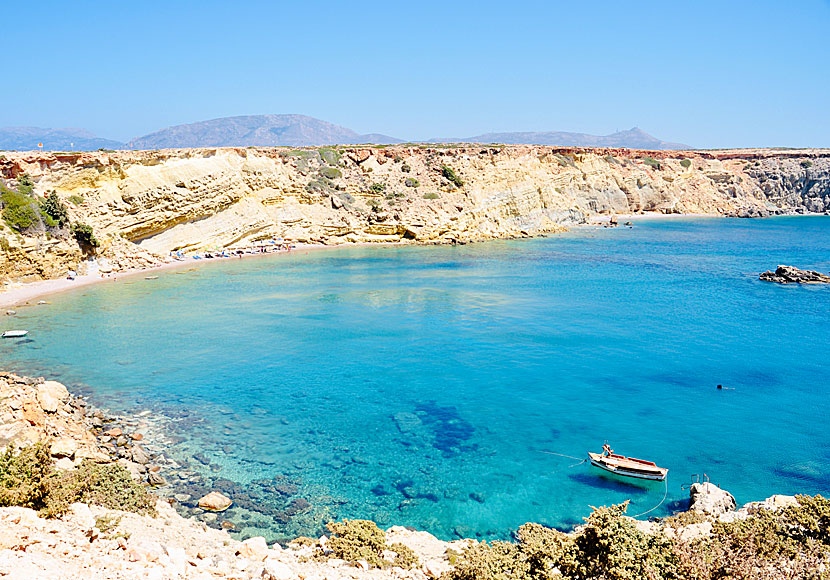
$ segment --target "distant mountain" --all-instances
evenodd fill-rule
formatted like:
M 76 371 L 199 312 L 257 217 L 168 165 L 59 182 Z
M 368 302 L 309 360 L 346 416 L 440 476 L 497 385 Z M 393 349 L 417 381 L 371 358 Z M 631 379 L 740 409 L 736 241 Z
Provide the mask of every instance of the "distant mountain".
M 529 132 L 489 133 L 467 138 L 433 138 L 428 142 L 441 143 L 466 142 L 473 143 L 531 144 L 555 146 L 600 147 L 664 150 L 691 149 L 688 145 L 663 141 L 652 136 L 636 127 L 629 130 L 617 132 L 606 136 L 598 136 L 581 133 L 559 132 Z
M 308 146 L 363 143 L 389 144 L 403 142 L 399 139 L 379 134 L 361 135 L 350 129 L 304 115 L 255 115 L 222 118 L 170 127 L 133 140 L 128 144 L 130 148 L 143 149 L 248 146 Z
M 86 130 L 77 128 L 62 128 L 56 129 L 32 127 L 7 127 L 0 129 L 0 150 L 38 150 L 38 143 L 43 143 L 43 150 L 60 151 L 85 151 L 102 149 L 124 149 L 124 143 L 98 137 Z
M 86 130 L 75 128 L 49 129 L 33 127 L 16 127 L 0 128 L 0 150 L 36 150 L 39 142 L 43 144 L 43 149 L 55 151 L 111 149 L 151 149 L 174 148 L 268 146 L 313 146 L 343 144 L 390 144 L 403 143 L 401 139 L 378 133 L 360 134 L 350 129 L 307 116 L 306 115 L 259 115 L 227 117 L 189 124 L 177 125 L 134 139 L 127 144 L 98 137 Z M 687 145 L 662 141 L 635 127 L 631 129 L 604 136 L 565 132 L 528 132 L 488 133 L 472 137 L 430 139 L 430 143 L 491 143 L 589 147 L 613 147 L 643 149 L 691 149 Z

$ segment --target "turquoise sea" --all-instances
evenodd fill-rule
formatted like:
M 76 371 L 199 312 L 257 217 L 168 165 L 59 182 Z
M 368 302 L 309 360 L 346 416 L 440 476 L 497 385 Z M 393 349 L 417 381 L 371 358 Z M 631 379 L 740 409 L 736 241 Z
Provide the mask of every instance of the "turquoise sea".
M 706 219 L 636 220 L 633 228 L 585 228 L 547 238 L 440 247 L 361 247 L 219 262 L 159 273 L 159 279 L 125 278 L 50 297 L 50 305 L 21 308 L 3 326 L 28 328 L 31 341 L 0 343 L 1 368 L 56 378 L 89 395 L 91 403 L 120 414 L 152 409 L 172 435 L 164 452 L 202 480 L 184 478 L 176 485 L 226 488 L 238 501 L 226 515 L 243 535 L 265 534 L 271 539 L 320 533 L 324 520 L 358 517 L 421 528 L 447 539 L 458 536 L 505 537 L 527 520 L 568 529 L 596 506 L 631 500 L 629 514 L 643 513 L 667 498 L 651 515 L 662 516 L 684 507 L 691 476 L 705 473 L 743 503 L 775 494 L 830 493 L 830 378 L 830 287 L 798 287 L 759 282 L 758 273 L 782 263 L 830 271 L 830 217 L 788 217 L 759 220 Z M 581 460 L 607 440 L 620 453 L 651 459 L 670 469 L 667 484 L 636 485 L 607 478 Z

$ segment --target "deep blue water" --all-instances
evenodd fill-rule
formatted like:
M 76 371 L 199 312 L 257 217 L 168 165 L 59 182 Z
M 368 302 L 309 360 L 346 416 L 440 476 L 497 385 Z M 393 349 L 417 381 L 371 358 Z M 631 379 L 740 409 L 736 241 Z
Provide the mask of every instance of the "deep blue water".
M 274 491 L 262 481 L 285 484 L 274 505 L 294 507 L 266 520 L 272 537 L 316 532 L 324 520 L 346 517 L 372 518 L 383 525 L 411 525 L 450 539 L 453 535 L 503 537 L 527 520 L 567 528 L 589 513 L 589 506 L 631 500 L 630 514 L 646 511 L 663 498 L 663 483 L 635 486 L 607 479 L 594 468 L 544 451 L 580 457 L 608 440 L 618 452 L 652 459 L 669 469 L 667 502 L 649 515 L 665 515 L 683 504 L 690 475 L 704 473 L 745 503 L 776 493 L 827 493 L 830 486 L 828 417 L 830 288 L 782 286 L 758 281 L 757 274 L 780 263 L 830 271 L 830 217 L 790 217 L 759 220 L 695 219 L 635 222 L 634 229 L 584 229 L 544 239 L 492 242 L 456 247 L 387 247 L 343 249 L 205 264 L 195 269 L 161 273 L 159 280 L 124 279 L 53 296 L 50 305 L 24 308 L 4 326 L 29 328 L 31 342 L 1 342 L 2 368 L 47 375 L 89 392 L 94 403 L 121 412 L 150 408 L 174 419 L 184 440 L 166 451 L 179 460 L 200 451 L 214 467 L 201 469 L 205 477 L 235 481 L 265 502 Z M 243 533 L 263 533 L 264 518 L 231 510 Z

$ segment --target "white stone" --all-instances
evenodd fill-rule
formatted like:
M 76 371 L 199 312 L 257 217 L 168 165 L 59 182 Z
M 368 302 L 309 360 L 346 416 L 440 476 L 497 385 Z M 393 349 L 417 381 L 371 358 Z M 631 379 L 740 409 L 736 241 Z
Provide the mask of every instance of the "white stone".
M 55 463 L 55 468 L 60 471 L 67 471 L 75 469 L 75 464 L 70 458 L 65 457 L 58 459 Z
M 167 556 L 166 568 L 175 575 L 184 576 L 187 571 L 187 556 L 184 549 L 180 547 L 175 547 L 167 546 L 165 549 Z
M 237 551 L 237 555 L 250 560 L 257 561 L 265 560 L 269 553 L 268 545 L 264 537 L 258 536 L 244 540 L 241 544 Z
M 74 439 L 68 438 L 60 438 L 55 440 L 50 447 L 50 454 L 55 457 L 65 457 L 72 458 L 77 450 L 80 446 L 79 442 Z
M 427 577 L 434 578 L 439 578 L 443 572 L 450 570 L 450 566 L 446 563 L 435 560 L 430 560 L 423 565 L 423 570 Z
M 36 394 L 38 402 L 44 411 L 52 413 L 56 412 L 61 404 L 69 398 L 69 393 L 65 386 L 55 381 L 47 381 L 37 386 Z
M 262 575 L 263 580 L 291 580 L 297 577 L 293 570 L 285 563 L 273 558 L 268 558 L 263 566 Z
M 85 448 L 76 449 L 74 456 L 74 461 L 76 465 L 80 465 L 86 458 L 97 463 L 107 463 L 111 460 L 107 454 L 95 449 Z
M 70 506 L 69 515 L 70 520 L 72 521 L 82 529 L 90 529 L 94 527 L 96 522 L 96 519 L 88 505 L 81 503 L 74 503 Z

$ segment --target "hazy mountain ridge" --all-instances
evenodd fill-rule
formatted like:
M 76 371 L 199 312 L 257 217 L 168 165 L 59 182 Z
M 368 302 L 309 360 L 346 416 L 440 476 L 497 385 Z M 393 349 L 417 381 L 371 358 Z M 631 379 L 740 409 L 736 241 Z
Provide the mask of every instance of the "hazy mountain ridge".
M 364 144 L 399 144 L 405 140 L 378 133 L 360 134 L 348 128 L 304 115 L 282 114 L 278 115 L 254 115 L 227 117 L 168 127 L 134 139 L 127 143 L 98 137 L 83 129 L 48 129 L 33 127 L 18 127 L 0 128 L 0 150 L 35 150 L 40 141 L 46 150 L 138 149 L 142 150 L 213 147 L 235 147 L 310 146 Z M 604 136 L 566 132 L 515 132 L 487 133 L 471 137 L 433 138 L 429 143 L 484 143 L 646 149 L 654 150 L 691 149 L 687 145 L 663 141 L 636 127 Z
M 521 132 L 489 133 L 467 138 L 436 138 L 429 141 L 435 143 L 449 143 L 456 142 L 481 143 L 526 144 L 556 146 L 594 147 L 624 148 L 658 150 L 675 150 L 692 149 L 688 145 L 663 141 L 647 133 L 637 126 L 629 130 L 616 132 L 610 135 L 600 136 L 582 133 L 564 132 Z
M 81 151 L 103 149 L 123 149 L 126 145 L 119 141 L 101 138 L 82 128 L 60 128 L 56 129 L 25 126 L 21 127 L 8 127 L 0 128 L 0 150 L 38 150 L 38 143 L 43 143 L 43 150 L 62 151 Z
M 380 134 L 361 135 L 350 129 L 324 121 L 303 115 L 255 115 L 220 118 L 196 123 L 173 126 L 133 140 L 128 144 L 130 148 L 141 149 L 252 146 L 311 146 L 362 143 L 394 144 L 402 141 L 398 139 Z

